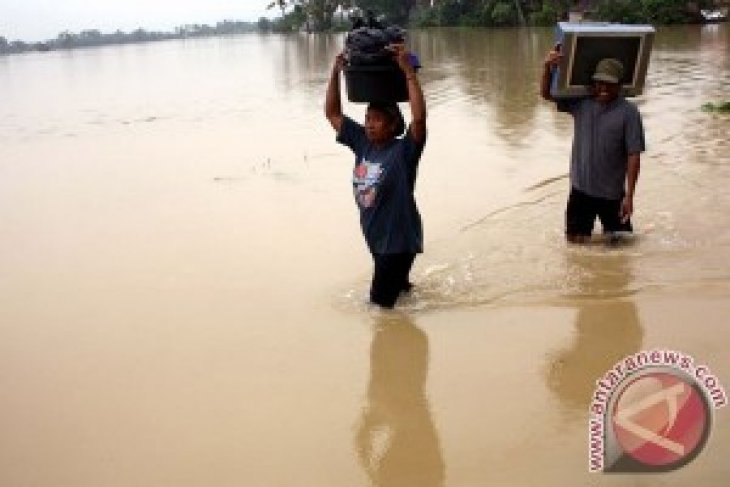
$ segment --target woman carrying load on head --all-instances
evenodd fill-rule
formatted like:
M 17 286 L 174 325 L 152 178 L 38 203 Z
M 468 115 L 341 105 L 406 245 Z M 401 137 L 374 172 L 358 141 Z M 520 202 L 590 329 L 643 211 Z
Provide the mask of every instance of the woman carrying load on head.
M 374 270 L 370 292 L 371 302 L 385 308 L 392 308 L 401 292 L 408 292 L 412 286 L 408 277 L 416 254 L 423 252 L 423 236 L 421 219 L 414 196 L 414 190 L 418 164 L 426 141 L 426 109 L 424 97 L 410 55 L 403 44 L 394 44 L 387 47 L 405 76 L 412 119 L 406 130 L 403 116 L 396 103 L 369 103 L 363 126 L 343 114 L 340 96 L 340 75 L 345 63 L 344 54 L 337 54 L 326 93 L 325 115 L 337 133 L 337 141 L 351 149 L 356 157 L 352 180 L 355 199 L 360 213 L 361 228 L 374 262 Z

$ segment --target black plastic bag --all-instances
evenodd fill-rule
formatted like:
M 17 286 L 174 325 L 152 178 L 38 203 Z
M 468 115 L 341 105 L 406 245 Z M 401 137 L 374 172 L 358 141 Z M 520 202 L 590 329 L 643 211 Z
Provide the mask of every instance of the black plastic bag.
M 356 28 L 349 32 L 345 40 L 345 53 L 348 60 L 349 64 L 355 66 L 392 64 L 392 53 L 386 49 L 387 45 L 405 42 L 405 30 L 398 26 L 391 26 L 384 28 L 363 26 Z

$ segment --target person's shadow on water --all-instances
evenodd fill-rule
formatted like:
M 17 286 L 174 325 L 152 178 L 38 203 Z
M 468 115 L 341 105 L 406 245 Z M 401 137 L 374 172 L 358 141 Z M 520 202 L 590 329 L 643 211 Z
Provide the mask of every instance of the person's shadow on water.
M 549 388 L 556 394 L 560 401 L 574 413 L 582 414 L 587 410 L 596 387 L 596 381 L 623 358 L 642 349 L 643 333 L 636 304 L 632 298 L 630 256 L 620 250 L 597 254 L 591 252 L 569 251 L 567 255 L 568 276 L 575 281 L 575 291 L 566 297 L 568 305 L 577 308 L 575 327 L 575 337 L 570 346 L 554 353 L 549 357 L 546 380 Z
M 426 334 L 414 325 L 409 316 L 395 312 L 383 312 L 377 318 L 370 352 L 370 379 L 367 398 L 356 432 L 355 444 L 359 460 L 373 485 L 379 487 L 421 487 L 442 486 L 444 481 L 444 464 L 440 449 L 438 436 L 431 416 L 425 390 L 429 358 L 428 340 Z

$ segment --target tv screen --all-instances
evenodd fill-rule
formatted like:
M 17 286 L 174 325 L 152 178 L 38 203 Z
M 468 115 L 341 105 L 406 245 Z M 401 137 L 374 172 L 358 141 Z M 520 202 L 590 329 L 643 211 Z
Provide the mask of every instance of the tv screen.
M 637 60 L 640 53 L 642 38 L 638 36 L 624 37 L 589 36 L 577 35 L 572 66 L 570 73 L 569 86 L 590 85 L 592 82 L 592 76 L 598 62 L 605 58 L 616 58 L 624 65 L 624 75 L 621 81 L 622 84 L 632 84 L 634 79 L 635 71 L 638 65 Z

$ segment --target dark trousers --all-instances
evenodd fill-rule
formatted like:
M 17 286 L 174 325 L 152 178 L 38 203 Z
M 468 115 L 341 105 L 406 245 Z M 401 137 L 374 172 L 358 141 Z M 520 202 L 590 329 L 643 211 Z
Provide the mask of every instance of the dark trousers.
M 415 254 L 407 253 L 401 253 L 397 254 L 373 254 L 374 266 L 374 272 L 370 292 L 370 298 L 371 302 L 385 308 L 392 308 L 401 292 L 410 290 L 411 286 L 408 280 L 408 278 L 412 265 L 415 258 Z
M 568 201 L 566 211 L 566 235 L 591 236 L 596 217 L 601 221 L 604 233 L 619 231 L 633 232 L 631 221 L 622 222 L 620 216 L 622 199 L 612 200 L 590 196 L 572 187 Z

